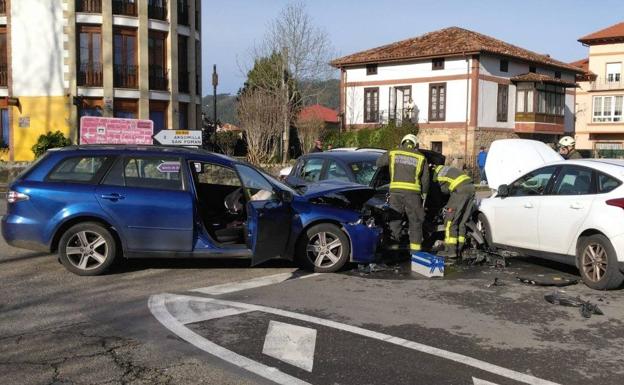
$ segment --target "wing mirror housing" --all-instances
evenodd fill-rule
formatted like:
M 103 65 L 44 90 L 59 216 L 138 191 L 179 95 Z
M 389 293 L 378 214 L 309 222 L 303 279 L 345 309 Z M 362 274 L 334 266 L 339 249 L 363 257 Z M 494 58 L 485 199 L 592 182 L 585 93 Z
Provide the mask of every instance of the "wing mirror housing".
M 501 185 L 500 185 L 497 191 L 497 195 L 502 198 L 507 197 L 509 194 L 509 186 L 505 184 Z
M 292 193 L 292 192 L 285 190 L 281 190 L 278 195 L 280 200 L 285 203 L 290 203 L 293 201 L 294 197 Z

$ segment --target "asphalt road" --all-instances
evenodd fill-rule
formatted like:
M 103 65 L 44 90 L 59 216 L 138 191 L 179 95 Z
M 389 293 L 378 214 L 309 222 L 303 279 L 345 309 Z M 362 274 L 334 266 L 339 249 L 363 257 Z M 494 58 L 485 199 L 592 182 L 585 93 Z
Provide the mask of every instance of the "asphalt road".
M 620 384 L 624 370 L 624 357 L 620 351 L 624 343 L 624 291 L 595 292 L 580 284 L 564 288 L 565 292 L 597 303 L 605 315 L 582 318 L 578 309 L 551 305 L 542 297 L 555 289 L 525 285 L 515 278 L 521 274 L 553 273 L 572 278 L 575 271 L 563 266 L 514 260 L 504 270 L 486 266 L 458 268 L 442 280 L 415 279 L 406 269 L 365 274 L 356 270 L 337 274 L 317 275 L 254 288 L 197 292 L 192 289 L 296 271 L 294 264 L 276 261 L 253 269 L 245 261 L 229 260 L 207 261 L 138 260 L 118 264 L 110 274 L 99 277 L 78 277 L 67 272 L 53 256 L 14 249 L 0 241 L 0 376 L 5 384 L 241 384 L 272 383 L 252 368 L 266 367 L 270 378 L 279 383 L 281 376 L 298 380 L 284 383 L 343 384 L 521 384 L 524 376 L 560 384 Z M 272 325 L 291 325 L 302 339 L 288 358 L 275 358 L 283 353 L 266 350 Z M 169 298 L 161 308 L 172 320 L 157 319 L 153 304 L 159 298 Z M 289 336 L 277 345 L 289 346 L 295 337 Z M 313 356 L 303 346 L 314 340 Z M 488 286 L 497 277 L 503 286 Z M 184 319 L 176 328 L 174 320 Z

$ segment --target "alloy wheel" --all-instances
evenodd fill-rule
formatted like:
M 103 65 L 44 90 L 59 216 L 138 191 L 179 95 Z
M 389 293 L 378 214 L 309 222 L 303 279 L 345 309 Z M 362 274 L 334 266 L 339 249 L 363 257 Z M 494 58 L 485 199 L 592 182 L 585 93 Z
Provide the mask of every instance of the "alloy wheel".
M 65 254 L 72 265 L 81 270 L 92 270 L 97 268 L 103 264 L 107 259 L 109 255 L 109 246 L 105 238 L 96 232 L 87 230 L 75 233 L 70 238 L 65 249 Z
M 583 252 L 581 261 L 584 274 L 587 278 L 594 282 L 598 282 L 603 278 L 607 271 L 608 263 L 607 256 L 607 252 L 601 244 L 595 243 L 590 243 L 585 248 Z
M 342 242 L 338 236 L 329 232 L 319 232 L 310 238 L 306 250 L 308 258 L 312 261 L 315 266 L 323 268 L 328 268 L 339 262 L 342 256 L 343 250 Z

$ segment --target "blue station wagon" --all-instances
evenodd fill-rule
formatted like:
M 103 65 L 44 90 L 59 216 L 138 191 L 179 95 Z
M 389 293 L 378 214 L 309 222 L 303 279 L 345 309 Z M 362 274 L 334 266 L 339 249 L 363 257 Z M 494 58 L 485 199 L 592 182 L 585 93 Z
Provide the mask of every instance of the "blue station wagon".
M 9 244 L 17 247 L 58 253 L 61 262 L 69 270 L 80 275 L 96 275 L 105 272 L 116 258 L 161 257 L 247 257 L 255 265 L 272 258 L 296 259 L 306 267 L 317 272 L 334 272 L 350 261 L 366 263 L 373 260 L 381 231 L 362 209 L 364 202 L 374 195 L 374 190 L 364 186 L 322 184 L 311 186 L 303 193 L 298 192 L 249 164 L 224 156 L 200 150 L 157 146 L 71 146 L 48 152 L 17 178 L 9 187 L 7 213 L 2 219 L 2 235 Z

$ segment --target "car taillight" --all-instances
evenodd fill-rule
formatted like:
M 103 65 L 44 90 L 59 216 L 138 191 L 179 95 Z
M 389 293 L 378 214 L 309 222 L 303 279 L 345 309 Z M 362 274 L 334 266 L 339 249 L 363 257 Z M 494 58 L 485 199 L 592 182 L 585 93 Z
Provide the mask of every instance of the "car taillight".
M 28 200 L 29 196 L 25 194 L 19 192 L 13 191 L 9 191 L 7 195 L 7 199 L 8 203 L 15 203 L 21 201 Z
M 624 209 L 624 198 L 617 198 L 619 199 L 615 199 L 607 200 L 606 203 L 608 205 L 615 206 Z

